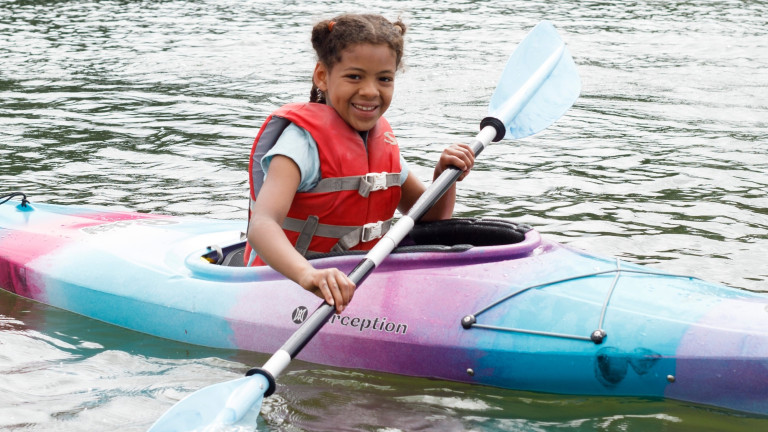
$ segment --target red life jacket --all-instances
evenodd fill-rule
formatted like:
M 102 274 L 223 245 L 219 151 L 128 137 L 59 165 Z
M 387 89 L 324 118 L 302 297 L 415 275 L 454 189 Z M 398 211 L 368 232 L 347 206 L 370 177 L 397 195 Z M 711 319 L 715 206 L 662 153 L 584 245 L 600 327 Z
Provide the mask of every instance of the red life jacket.
M 253 205 L 263 182 L 260 160 L 272 148 L 284 129 L 292 123 L 308 131 L 316 142 L 320 162 L 321 180 L 311 191 L 296 193 L 283 226 L 286 235 L 301 254 L 349 250 L 370 250 L 389 228 L 401 196 L 400 181 L 401 166 L 397 142 L 388 122 L 382 116 L 367 135 L 367 147 L 360 134 L 346 123 L 331 106 L 317 103 L 296 103 L 283 106 L 267 118 L 253 144 L 249 166 L 250 198 Z M 252 254 L 250 245 L 246 243 L 244 258 L 247 264 Z M 251 265 L 264 265 L 263 261 L 257 257 Z

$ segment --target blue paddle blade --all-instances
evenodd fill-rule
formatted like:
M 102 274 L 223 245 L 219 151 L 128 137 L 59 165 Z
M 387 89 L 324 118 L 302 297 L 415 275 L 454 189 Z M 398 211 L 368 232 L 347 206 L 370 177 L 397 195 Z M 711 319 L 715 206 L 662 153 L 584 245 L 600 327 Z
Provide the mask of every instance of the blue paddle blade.
M 581 82 L 573 60 L 564 43 L 551 23 L 543 20 L 526 36 L 509 58 L 489 105 L 489 115 L 502 121 L 506 127 L 506 139 L 517 139 L 532 135 L 546 128 L 563 115 L 572 105 L 579 95 Z
M 255 374 L 254 375 L 209 386 L 195 392 L 180 401 L 155 422 L 148 432 L 169 432 L 214 431 L 218 432 L 254 430 L 261 407 L 265 391 L 268 387 L 268 381 L 263 375 Z

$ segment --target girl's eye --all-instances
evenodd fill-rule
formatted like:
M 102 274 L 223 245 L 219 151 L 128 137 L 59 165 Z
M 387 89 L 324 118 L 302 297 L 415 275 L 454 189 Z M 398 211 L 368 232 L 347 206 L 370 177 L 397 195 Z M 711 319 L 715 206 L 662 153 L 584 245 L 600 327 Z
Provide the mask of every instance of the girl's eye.
M 393 77 L 380 77 L 379 80 L 383 82 L 387 82 L 387 83 L 395 81 Z
M 347 78 L 354 80 L 358 80 L 361 79 L 361 76 L 357 74 L 351 74 L 347 75 Z

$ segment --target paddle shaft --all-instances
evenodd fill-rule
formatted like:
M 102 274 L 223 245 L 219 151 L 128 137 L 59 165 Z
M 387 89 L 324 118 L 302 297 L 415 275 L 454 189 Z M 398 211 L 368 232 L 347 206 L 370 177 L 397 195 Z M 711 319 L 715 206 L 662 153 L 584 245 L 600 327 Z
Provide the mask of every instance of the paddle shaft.
M 458 179 L 462 172 L 458 168 L 451 166 L 439 175 L 409 210 L 366 255 L 348 275 L 348 276 L 358 287 L 407 235 L 419 219 L 424 216 Z M 334 306 L 324 302 L 262 367 L 254 372 L 268 372 L 273 379 L 280 375 L 290 362 L 316 334 L 335 312 Z M 499 130 L 492 125 L 482 126 L 481 131 L 470 145 L 476 158 L 491 141 L 498 141 Z

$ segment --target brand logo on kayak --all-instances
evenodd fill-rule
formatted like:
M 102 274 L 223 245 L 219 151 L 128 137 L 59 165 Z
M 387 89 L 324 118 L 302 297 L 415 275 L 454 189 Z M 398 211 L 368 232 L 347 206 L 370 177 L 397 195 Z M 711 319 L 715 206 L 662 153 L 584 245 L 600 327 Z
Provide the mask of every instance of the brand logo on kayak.
M 88 234 L 97 234 L 134 225 L 147 226 L 161 226 L 177 224 L 180 222 L 167 219 L 138 219 L 136 220 L 125 220 L 99 225 L 82 228 L 82 231 Z
M 376 331 L 399 334 L 406 334 L 408 329 L 408 324 L 391 322 L 385 317 L 377 317 L 373 319 L 334 314 L 327 323 L 347 327 L 357 328 L 359 332 L 368 331 Z M 292 311 L 292 321 L 297 324 L 303 323 L 308 316 L 308 309 L 302 305 Z
M 308 314 L 308 310 L 305 306 L 300 306 L 295 309 L 292 314 L 292 321 L 297 324 L 301 324 L 307 318 Z
M 406 334 L 408 328 L 408 324 L 389 322 L 386 317 L 377 317 L 373 319 L 340 315 L 333 315 L 329 322 L 329 324 L 339 325 L 358 329 L 359 332 L 368 331 L 376 331 L 399 334 Z

